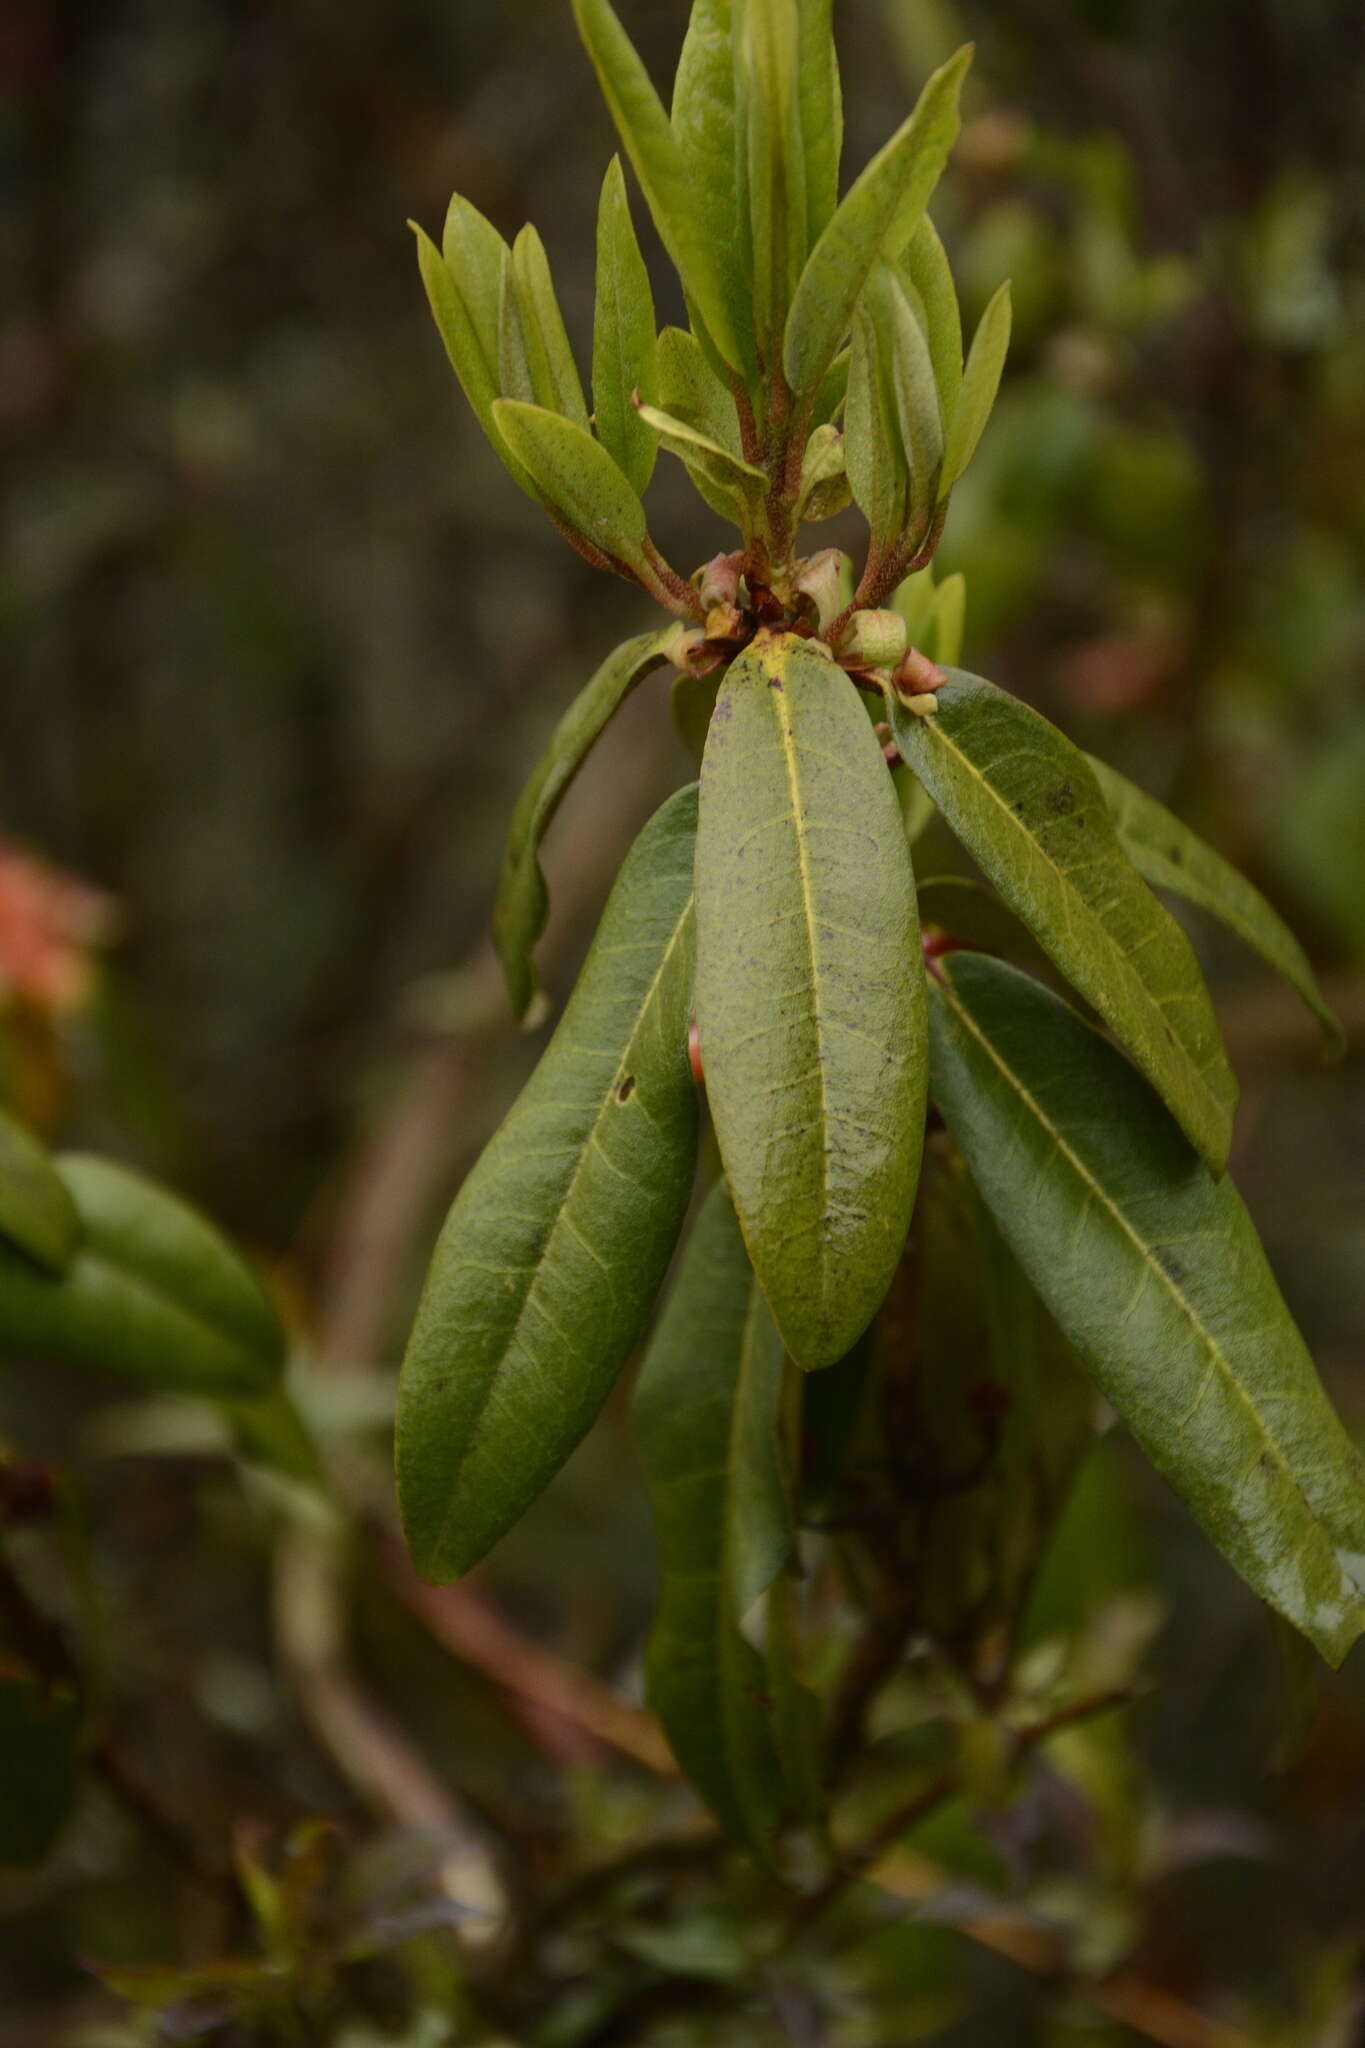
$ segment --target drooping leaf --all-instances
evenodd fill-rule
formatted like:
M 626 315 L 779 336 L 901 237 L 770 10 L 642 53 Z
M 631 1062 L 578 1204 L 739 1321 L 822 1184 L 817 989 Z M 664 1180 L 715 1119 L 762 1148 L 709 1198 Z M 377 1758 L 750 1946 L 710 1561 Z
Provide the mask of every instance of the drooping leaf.
M 729 451 L 699 428 L 658 408 L 642 404 L 638 409 L 641 420 L 658 438 L 661 445 L 683 460 L 692 474 L 700 473 L 717 497 L 730 499 L 741 510 L 767 482 L 763 472 Z
M 0 1246 L 0 1347 L 123 1372 L 162 1388 L 204 1394 L 250 1395 L 266 1391 L 279 1375 L 284 1341 L 273 1311 L 249 1270 L 211 1224 L 178 1198 L 128 1169 L 91 1155 L 59 1155 L 54 1163 L 79 1217 L 81 1236 L 75 1255 L 60 1276 L 42 1272 L 24 1256 Z
M 784 365 L 788 382 L 798 397 L 813 392 L 848 335 L 854 308 L 876 259 L 893 256 L 909 242 L 958 132 L 957 100 L 972 50 L 968 45 L 930 78 L 911 116 L 858 177 L 828 223 L 806 262 L 789 314 L 784 345 Z
M 735 52 L 736 101 L 741 145 L 741 183 L 745 198 L 752 281 L 752 317 L 761 360 L 769 364 L 778 357 L 786 315 L 808 251 L 806 171 L 802 134 L 799 74 L 800 54 L 797 0 L 737 0 Z
M 799 95 L 801 132 L 804 148 L 807 215 L 807 248 L 814 247 L 837 206 L 843 134 L 843 107 L 836 48 L 832 28 L 832 0 L 797 0 L 799 23 Z
M 73 1688 L 66 1684 L 49 1685 L 17 1659 L 0 1650 L 0 1864 L 28 1866 L 42 1862 L 56 1841 L 75 1796 L 81 1721 L 81 1706 Z
M 7 1239 L 45 1267 L 60 1271 L 72 1258 L 79 1238 L 79 1223 L 70 1194 L 39 1143 L 15 1120 L 0 1110 L 0 1240 Z
M 658 358 L 659 397 L 662 410 L 720 448 L 739 465 L 744 463 L 738 420 L 731 396 L 708 362 L 703 348 L 691 333 L 669 326 L 659 335 Z M 692 459 L 682 443 L 673 450 L 685 462 L 695 487 L 706 503 L 723 518 L 734 523 L 740 512 L 732 487 L 714 482 L 712 470 Z
M 748 240 L 736 233 L 741 213 L 731 0 L 695 0 L 674 81 L 670 121 L 686 166 L 693 207 L 707 244 L 715 256 L 720 290 L 726 301 L 730 322 L 744 356 L 743 371 L 752 371 L 752 316 Z M 700 309 L 689 304 L 689 312 L 706 330 Z M 717 355 L 708 335 L 702 345 L 712 357 Z
M 600 734 L 633 687 L 666 660 L 662 634 L 652 633 L 634 637 L 609 655 L 562 716 L 520 794 L 509 829 L 493 917 L 493 939 L 505 972 L 514 1014 L 524 1020 L 537 990 L 533 951 L 544 929 L 548 912 L 548 891 L 539 858 L 540 845 L 563 797 Z
M 578 985 L 533 1076 L 464 1183 L 441 1233 L 404 1361 L 398 1412 L 398 1481 L 405 1531 L 418 1570 L 433 1580 L 455 1577 L 479 1560 L 545 1487 L 590 1426 L 643 1328 L 686 1210 L 695 1159 L 698 1109 L 686 1051 L 692 984 L 692 870 L 697 799 L 694 786 L 671 799 L 645 827 L 621 870 Z
M 643 494 L 653 473 L 658 444 L 640 420 L 632 400 L 636 391 L 649 404 L 657 398 L 657 351 L 654 308 L 648 272 L 633 228 L 620 158 L 613 158 L 603 183 L 597 223 L 597 255 L 593 353 L 593 392 L 597 435 L 637 494 Z
M 723 284 L 716 253 L 708 233 L 708 215 L 700 206 L 689 159 L 640 60 L 608 0 L 572 0 L 580 35 L 597 74 L 604 96 L 665 247 L 711 337 L 728 363 L 743 372 L 747 354 Z
M 1001 284 L 984 311 L 975 332 L 962 377 L 959 395 L 949 427 L 939 488 L 941 498 L 946 495 L 970 463 L 995 402 L 1008 349 L 1012 320 L 1009 282 Z
M 1146 881 L 1213 914 L 1293 987 L 1320 1022 L 1330 1045 L 1337 1051 L 1344 1042 L 1340 1023 L 1324 1000 L 1305 952 L 1281 917 L 1244 876 L 1155 799 L 1099 759 L 1089 759 L 1125 850 Z
M 623 573 L 649 572 L 644 546 L 647 528 L 642 502 L 608 452 L 583 428 L 536 404 L 499 399 L 492 408 L 495 425 L 509 449 L 531 478 L 536 495 L 558 521 L 599 551 L 604 560 Z
M 925 317 L 925 330 L 945 424 L 950 424 L 955 416 L 963 378 L 963 343 L 961 319 L 955 283 L 944 248 L 931 219 L 924 214 L 902 260 L 905 271 L 919 295 Z
M 1056 997 L 1019 972 L 980 955 L 956 954 L 942 961 L 930 1004 L 934 1095 L 1003 1234 L 1103 1392 L 1224 1554 L 1254 1588 L 1337 1664 L 1365 1626 L 1365 1471 L 1319 1384 L 1236 1190 L 1193 1156 L 1160 1103 L 1108 1043 Z
M 821 650 L 791 635 L 762 633 L 728 670 L 710 726 L 703 763 L 697 860 L 698 1022 L 710 1104 L 726 1172 L 751 1259 L 791 1356 L 805 1368 L 829 1364 L 849 1350 L 878 1307 L 905 1236 L 917 1177 L 924 1103 L 923 986 L 913 882 L 904 830 L 881 748 L 853 685 Z
M 1039 714 L 983 679 L 950 669 L 934 715 L 921 717 L 893 704 L 890 719 L 896 744 L 963 844 L 1075 988 L 1090 1003 L 1166 1100 L 1189 1137 L 1217 1171 L 1226 1163 L 1237 1092 L 1197 961 L 1183 932 L 1138 876 L 1120 845 L 1093 773 L 1081 752 Z
M 642 1369 L 633 1400 L 632 1424 L 650 1488 L 662 1566 L 659 1604 L 647 1656 L 648 1695 L 682 1767 L 728 1829 L 761 1853 L 769 1853 L 782 1799 L 781 1778 L 761 1659 L 741 1633 L 741 1618 L 784 1568 L 794 1539 L 778 1432 L 785 1360 L 783 1347 L 752 1271 L 723 1181 L 707 1197 Z
M 589 421 L 581 383 L 568 338 L 543 243 L 536 229 L 528 223 L 516 238 L 505 274 L 500 319 L 500 361 L 503 395 L 535 403 L 570 420 L 587 433 Z

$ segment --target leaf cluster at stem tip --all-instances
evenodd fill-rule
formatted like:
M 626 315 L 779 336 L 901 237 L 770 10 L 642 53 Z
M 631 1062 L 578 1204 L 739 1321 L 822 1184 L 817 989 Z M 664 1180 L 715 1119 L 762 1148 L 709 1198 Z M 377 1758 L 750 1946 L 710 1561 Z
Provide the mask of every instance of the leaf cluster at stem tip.
M 967 45 L 932 76 L 903 124 L 840 195 L 842 103 L 829 0 L 695 0 L 667 108 L 608 0 L 571 0 L 580 35 L 657 232 L 682 284 L 689 326 L 657 331 L 650 277 L 635 234 L 621 161 L 608 165 L 598 214 L 590 392 L 584 393 L 541 240 L 529 226 L 509 245 L 463 196 L 452 197 L 440 248 L 414 223 L 422 279 L 451 363 L 490 442 L 507 469 L 586 559 L 633 582 L 729 653 L 762 622 L 823 633 L 835 618 L 813 599 L 798 546 L 801 530 L 856 502 L 869 524 L 869 550 L 841 611 L 874 609 L 936 550 L 953 486 L 971 458 L 996 395 L 1009 337 L 1009 287 L 1003 285 L 985 312 L 964 366 L 957 292 L 926 206 L 959 131 L 958 99 L 972 52 Z M 738 616 L 715 632 L 698 573 L 686 580 L 665 561 L 649 533 L 643 497 L 661 447 L 682 463 L 706 505 L 739 530 Z

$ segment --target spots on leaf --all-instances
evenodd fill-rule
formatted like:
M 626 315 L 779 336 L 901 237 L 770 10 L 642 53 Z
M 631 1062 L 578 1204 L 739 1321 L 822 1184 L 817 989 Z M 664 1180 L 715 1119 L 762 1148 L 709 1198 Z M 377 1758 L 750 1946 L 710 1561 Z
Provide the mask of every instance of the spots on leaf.
M 636 1077 L 632 1074 L 626 1074 L 616 1088 L 616 1102 L 623 1104 L 629 1101 L 636 1088 Z

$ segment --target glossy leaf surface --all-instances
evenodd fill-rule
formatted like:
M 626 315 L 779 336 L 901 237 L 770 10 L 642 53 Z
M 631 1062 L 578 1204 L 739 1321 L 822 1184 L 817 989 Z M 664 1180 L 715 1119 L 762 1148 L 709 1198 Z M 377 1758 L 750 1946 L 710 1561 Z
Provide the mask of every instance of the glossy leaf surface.
M 630 571 L 649 571 L 643 545 L 647 533 L 643 503 L 607 451 L 582 427 L 540 406 L 512 400 L 500 400 L 493 406 L 494 423 L 514 456 L 532 478 L 537 496 L 570 532 L 584 537 L 610 565 Z
M 788 318 L 784 346 L 784 365 L 789 384 L 799 396 L 814 391 L 848 334 L 855 305 L 876 259 L 896 254 L 910 239 L 959 131 L 958 98 L 971 52 L 965 47 L 929 79 L 912 114 L 852 185 L 812 250 L 802 274 Z
M 662 635 L 650 632 L 626 642 L 609 656 L 563 714 L 520 794 L 510 827 L 493 916 L 493 939 L 502 963 L 514 1011 L 519 1020 L 525 1017 L 537 988 L 533 952 L 546 924 L 549 897 L 539 857 L 541 842 L 565 794 L 599 735 L 634 686 L 665 660 Z
M 935 714 L 924 718 L 893 705 L 890 722 L 897 745 L 963 844 L 1075 988 L 1088 1001 L 1161 1093 L 1193 1143 L 1218 1171 L 1226 1162 L 1236 1090 L 1196 958 L 1183 932 L 1133 869 L 1118 839 L 1092 771 L 1081 751 L 1031 708 L 982 679 L 950 669 Z
M 1340 1023 L 1324 1000 L 1305 952 L 1283 919 L 1244 876 L 1157 800 L 1093 756 L 1089 760 L 1124 847 L 1137 870 L 1150 882 L 1213 914 L 1293 987 L 1320 1022 L 1331 1046 L 1338 1050 L 1344 1042 Z
M 934 1095 L 1007 1241 L 1109 1400 L 1230 1562 L 1264 1598 L 1337 1664 L 1365 1626 L 1365 1471 L 1322 1389 L 1236 1191 L 1192 1156 L 1162 1105 L 1106 1041 L 1057 998 L 1027 977 L 984 956 L 959 954 L 942 961 L 930 1004 Z
M 820 650 L 794 636 L 763 633 L 730 668 L 719 695 L 703 758 L 697 862 L 698 1022 L 714 1124 L 748 1250 L 791 1356 L 805 1368 L 829 1364 L 849 1350 L 876 1310 L 900 1252 L 914 1196 L 922 1138 L 925 1079 L 922 975 L 913 879 L 901 816 L 882 752 L 853 684 Z
M 692 885 L 697 792 L 692 787 L 671 799 L 645 827 L 622 868 L 577 987 L 534 1074 L 464 1183 L 441 1233 L 404 1362 L 398 1416 L 398 1479 L 405 1532 L 418 1569 L 430 1579 L 451 1579 L 475 1564 L 538 1495 L 586 1432 L 642 1331 L 686 1212 L 695 1161 L 698 1109 L 686 1051 L 693 978 Z
M 783 1346 L 751 1269 L 724 1182 L 718 1183 L 702 1208 L 636 1387 L 632 1423 L 650 1489 L 661 1560 L 660 1600 L 647 1657 L 648 1697 L 682 1766 L 727 1828 L 763 1853 L 781 1807 L 781 1779 L 761 1659 L 741 1633 L 740 1620 L 787 1563 L 793 1537 L 778 1431 L 785 1361 Z
M 580 35 L 598 76 L 602 91 L 665 247 L 692 301 L 697 305 L 711 337 L 727 361 L 742 371 L 747 356 L 723 286 L 713 244 L 707 232 L 707 215 L 698 205 L 689 159 L 640 60 L 608 0 L 572 0 Z
M 597 435 L 637 494 L 642 494 L 652 477 L 658 444 L 639 418 L 633 400 L 636 392 L 650 404 L 657 398 L 657 349 L 654 308 L 648 272 L 636 238 L 619 158 L 613 158 L 602 187 L 597 226 L 597 256 L 593 348 L 593 394 Z
M 60 1271 L 71 1259 L 79 1238 L 79 1221 L 70 1194 L 40 1144 L 19 1123 L 0 1110 L 0 1241 L 6 1239 L 44 1266 Z
M 248 1395 L 266 1390 L 278 1376 L 284 1348 L 278 1321 L 250 1271 L 210 1223 L 178 1198 L 130 1170 L 90 1155 L 65 1155 L 53 1162 L 80 1217 L 81 1239 L 76 1254 L 60 1276 L 43 1273 L 19 1253 L 0 1247 L 0 1347 L 120 1371 L 161 1388 L 194 1393 Z

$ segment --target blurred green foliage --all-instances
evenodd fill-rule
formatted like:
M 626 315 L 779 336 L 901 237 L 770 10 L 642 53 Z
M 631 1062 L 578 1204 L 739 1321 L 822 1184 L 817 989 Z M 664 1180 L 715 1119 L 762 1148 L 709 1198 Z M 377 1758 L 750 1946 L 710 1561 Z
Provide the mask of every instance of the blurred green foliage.
M 53 1136 L 123 1152 L 177 1178 L 268 1259 L 320 1351 L 353 1150 L 399 1100 L 413 1062 L 478 1060 L 450 1119 L 364 1374 L 296 1373 L 298 1397 L 349 1490 L 385 1514 L 390 1366 L 433 1220 L 526 1065 L 510 1034 L 468 1033 L 500 839 L 527 758 L 605 645 L 644 624 L 631 595 L 591 574 L 508 484 L 460 404 L 420 293 L 405 216 L 434 225 L 455 186 L 509 233 L 534 216 L 550 245 L 580 363 L 588 358 L 594 205 L 609 133 L 561 0 L 257 0 L 11 0 L 0 37 L 1 833 L 89 880 L 120 908 L 89 997 L 45 1013 L 1 988 L 5 1082 Z M 130 1767 L 202 1846 L 197 1878 L 107 1776 L 90 1781 L 52 1861 L 0 1881 L 0 2003 L 7 2045 L 150 2041 L 85 1972 L 237 1956 L 235 1974 L 173 1988 L 183 2038 L 438 2042 L 461 1998 L 440 1924 L 473 1897 L 460 1826 L 424 1835 L 338 1767 L 282 1646 L 292 1557 L 320 1547 L 342 1588 L 356 1676 L 544 1905 L 521 1960 L 521 2003 L 482 2034 L 530 2042 L 1103 2043 L 1132 2039 L 1132 2012 L 1095 1985 L 1154 1984 L 1280 2048 L 1347 2041 L 1358 1988 L 1365 1712 L 1362 1670 L 1310 1681 L 1258 1611 L 1116 1438 L 1091 1457 L 1029 1611 L 1036 1687 L 1104 1688 L 1141 1666 L 1153 1688 L 1117 1720 L 1067 1731 L 1005 1788 L 972 1752 L 970 1789 L 912 1842 L 953 1881 L 905 1914 L 858 1886 L 793 1953 L 774 1956 L 772 1895 L 688 1835 L 690 1801 L 534 1712 L 434 1640 L 382 1561 L 195 1416 L 110 1395 L 70 1372 L 14 1370 L 0 1390 L 0 1432 L 80 1472 L 116 1670 L 86 1669 Z M 1304 934 L 1358 1040 L 1365 1021 L 1365 48 L 1353 0 L 842 0 L 849 161 L 862 161 L 964 33 L 978 40 L 964 136 L 935 212 L 974 320 L 1001 274 L 1013 276 L 1016 339 L 997 416 L 956 499 L 940 566 L 968 577 L 966 661 L 1014 687 L 1175 807 L 1248 872 Z M 1359 1053 L 1332 1071 L 1258 969 L 1199 928 L 1246 1091 L 1236 1172 L 1345 1415 L 1365 1429 L 1365 1099 Z M 645 1510 L 618 1403 L 545 1502 L 501 1548 L 483 1584 L 527 1634 L 584 1669 L 633 1685 L 650 1584 Z M 869 1821 L 940 1764 L 937 1674 L 912 1662 L 888 1698 L 864 1797 Z M 660 696 L 642 698 L 615 767 L 607 865 L 680 768 Z M 16 1560 L 72 1635 L 90 1590 L 34 1529 L 16 1531 Z M 1002 1902 L 1067 1963 L 1059 1981 L 957 1931 Z M 717 539 L 661 464 L 659 539 L 690 567 Z M 622 6 L 661 77 L 685 16 L 681 0 Z M 321 1810 L 347 1831 L 324 1855 L 290 1830 Z M 241 1813 L 274 1830 L 272 1850 L 226 1846 Z M 307 1854 L 284 1931 L 273 1886 Z M 552 991 L 597 907 L 585 888 Z M 629 1859 L 650 1838 L 674 1845 L 661 1868 Z

